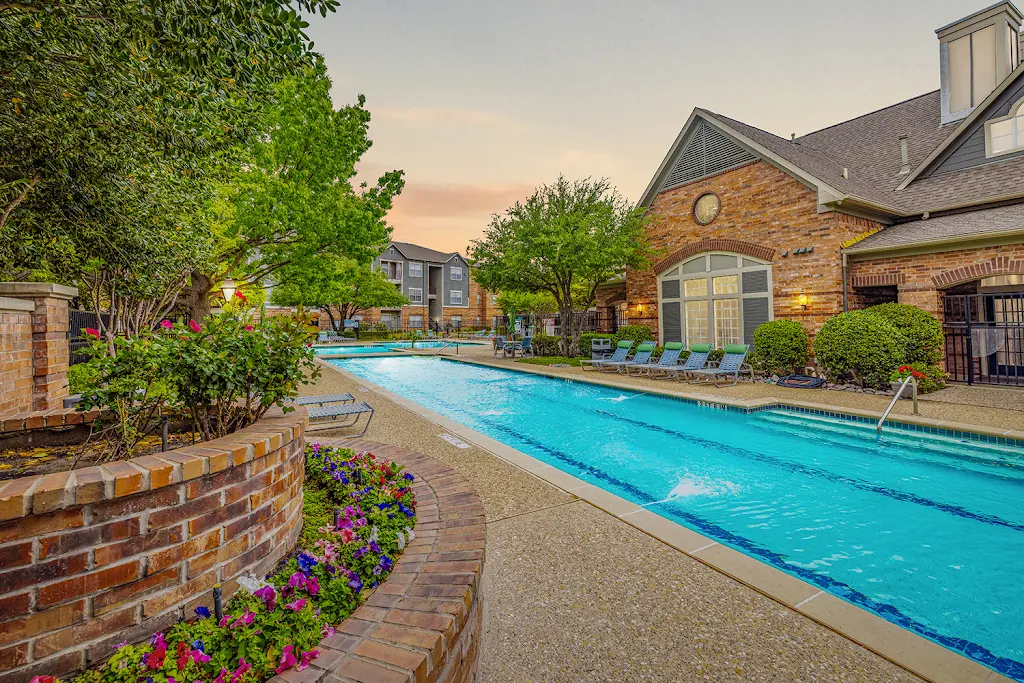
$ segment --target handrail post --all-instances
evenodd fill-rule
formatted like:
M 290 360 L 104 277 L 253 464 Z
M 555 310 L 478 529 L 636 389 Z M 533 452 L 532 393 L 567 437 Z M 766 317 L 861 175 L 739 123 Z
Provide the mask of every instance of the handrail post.
M 913 415 L 919 415 L 918 402 L 918 383 L 916 379 L 911 375 L 912 385 L 913 411 Z
M 883 424 L 909 383 L 914 382 L 912 387 L 914 404 L 914 415 L 918 414 L 917 401 L 917 383 L 913 375 L 909 375 L 903 382 L 895 394 L 892 400 L 876 424 L 877 433 L 881 435 Z

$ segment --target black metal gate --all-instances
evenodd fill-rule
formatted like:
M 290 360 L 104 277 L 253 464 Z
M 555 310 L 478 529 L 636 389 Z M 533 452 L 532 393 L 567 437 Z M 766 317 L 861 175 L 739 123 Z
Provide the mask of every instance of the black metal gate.
M 944 321 L 946 364 L 951 380 L 959 382 L 993 384 L 1024 385 L 1024 293 L 993 293 L 989 294 L 953 295 L 944 296 Z
M 69 315 L 69 328 L 67 334 L 70 355 L 69 364 L 74 365 L 88 360 L 87 356 L 80 351 L 89 345 L 93 340 L 86 336 L 83 331 L 86 327 L 95 329 L 99 327 L 97 314 L 89 311 L 70 310 Z M 108 316 L 104 313 L 104 320 L 108 321 Z

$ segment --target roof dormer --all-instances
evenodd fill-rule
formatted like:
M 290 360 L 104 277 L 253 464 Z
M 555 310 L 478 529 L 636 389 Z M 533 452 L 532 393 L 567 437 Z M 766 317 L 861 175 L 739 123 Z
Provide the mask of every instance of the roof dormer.
M 941 28 L 936 31 L 940 43 L 941 119 L 943 124 L 959 121 L 971 113 L 1016 67 L 1019 62 L 1020 30 L 1024 15 L 1010 2 L 1002 2 Z

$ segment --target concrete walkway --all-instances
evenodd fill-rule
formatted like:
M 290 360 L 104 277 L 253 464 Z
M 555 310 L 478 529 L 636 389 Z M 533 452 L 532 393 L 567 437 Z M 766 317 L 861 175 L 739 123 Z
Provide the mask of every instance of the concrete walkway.
M 474 485 L 484 503 L 488 527 L 483 591 L 485 602 L 481 681 L 488 683 L 507 681 L 557 682 L 564 681 L 795 681 L 918 681 L 922 680 L 813 621 L 689 557 L 615 518 L 474 446 L 462 450 L 438 437 L 444 430 L 326 367 L 318 385 L 302 388 L 305 395 L 346 391 L 372 403 L 378 412 L 365 438 L 425 452 L 460 470 Z M 309 435 L 310 440 L 344 433 L 326 431 Z

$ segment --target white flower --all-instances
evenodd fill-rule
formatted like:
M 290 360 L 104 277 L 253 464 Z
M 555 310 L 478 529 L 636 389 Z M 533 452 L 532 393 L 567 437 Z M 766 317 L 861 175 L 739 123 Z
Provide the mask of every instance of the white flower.
M 378 541 L 379 537 L 379 532 L 378 528 L 375 524 L 372 528 L 371 534 L 368 539 L 368 542 L 374 542 Z
M 405 531 L 408 537 L 408 540 L 411 541 L 415 539 L 415 535 L 413 531 L 410 527 L 405 527 Z
M 239 586 L 251 594 L 263 587 L 271 584 L 265 580 L 252 575 L 251 574 L 241 576 L 238 580 Z
M 406 543 L 404 534 L 400 530 L 396 535 L 397 546 L 400 551 L 404 549 Z

